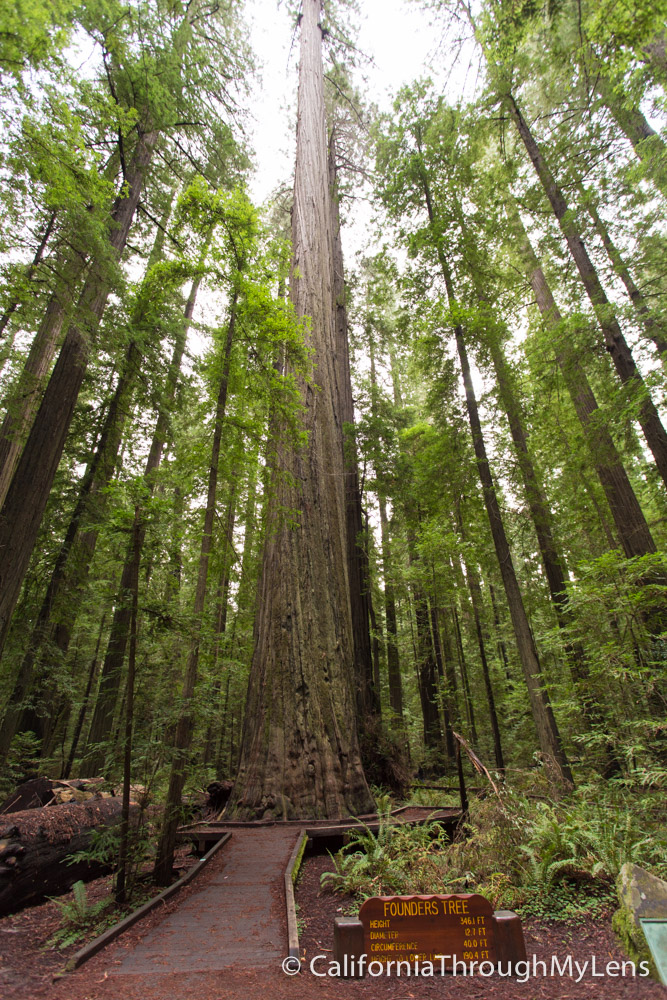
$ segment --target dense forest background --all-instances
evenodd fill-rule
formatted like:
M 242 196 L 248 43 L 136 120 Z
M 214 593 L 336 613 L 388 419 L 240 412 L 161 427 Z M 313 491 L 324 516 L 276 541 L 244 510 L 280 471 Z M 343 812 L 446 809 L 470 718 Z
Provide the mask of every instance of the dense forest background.
M 358 521 L 348 521 L 359 588 L 352 601 L 358 734 L 366 778 L 376 789 L 405 797 L 413 777 L 481 783 L 471 758 L 524 794 L 607 807 L 639 834 L 665 784 L 666 530 L 667 173 L 665 3 L 645 0 L 430 0 L 445 59 L 469 59 L 476 81 L 456 104 L 424 78 L 402 89 L 389 116 L 365 104 L 352 3 L 326 3 L 322 15 L 331 192 L 343 220 L 368 216 L 369 239 L 334 292 L 350 344 L 351 392 L 338 413 L 345 429 L 346 488 Z M 303 387 L 314 384 L 308 327 L 290 302 L 290 178 L 265 205 L 253 205 L 246 190 L 253 152 L 244 135 L 253 62 L 242 4 L 229 0 L 54 0 L 0 13 L 1 140 L 0 461 L 0 758 L 5 792 L 32 772 L 144 786 L 157 802 L 237 775 L 249 668 L 258 637 L 257 594 L 262 555 L 285 468 L 278 452 L 303 448 Z M 283 12 L 297 24 L 296 3 Z M 281 511 L 297 525 L 299 510 Z

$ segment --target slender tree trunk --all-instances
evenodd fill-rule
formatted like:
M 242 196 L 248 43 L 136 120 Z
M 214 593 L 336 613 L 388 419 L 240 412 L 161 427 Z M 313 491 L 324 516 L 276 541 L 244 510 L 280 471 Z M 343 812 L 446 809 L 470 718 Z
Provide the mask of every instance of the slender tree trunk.
M 93 716 L 87 740 L 87 748 L 80 771 L 82 777 L 95 777 L 103 767 L 105 753 L 103 745 L 111 732 L 130 626 L 131 604 L 131 578 L 133 562 L 133 548 L 129 543 L 117 598 Z M 155 487 L 155 481 L 169 433 L 170 414 L 175 401 L 180 371 L 189 325 L 193 317 L 200 280 L 196 279 L 192 284 L 185 309 L 183 324 L 176 337 L 151 445 L 144 472 L 144 482 L 151 495 Z M 140 537 L 140 548 L 143 549 L 146 527 L 144 523 Z
M 132 736 L 134 720 L 134 701 L 136 666 L 138 605 L 139 575 L 141 552 L 142 512 L 138 503 L 135 508 L 135 512 L 132 536 L 133 561 L 131 587 L 132 593 L 128 664 L 126 691 L 125 731 L 123 750 L 123 775 L 122 808 L 118 869 L 116 880 L 115 894 L 117 903 L 124 904 L 127 897 L 127 872 L 129 856 L 130 826 L 130 795 L 132 760 Z
M 40 702 L 52 706 L 56 692 L 48 692 L 55 657 L 64 663 L 92 564 L 99 534 L 97 526 L 85 528 L 86 522 L 100 523 L 104 520 L 107 498 L 106 491 L 115 473 L 124 430 L 142 361 L 142 353 L 136 341 L 132 341 L 127 349 L 121 373 L 104 421 L 94 456 L 80 487 L 79 497 L 50 581 L 20 672 L 19 694 L 30 679 L 42 645 L 47 640 L 50 644 L 46 668 L 37 682 L 46 692 L 36 699 L 37 706 L 25 713 L 18 725 L 19 729 L 33 732 L 42 739 L 44 756 L 54 718 L 52 707 L 45 715 L 39 708 Z M 153 266 L 161 257 L 164 239 L 160 226 L 146 268 Z M 0 744 L 0 749 L 11 736 L 7 730 Z M 161 221 L 166 224 L 169 208 Z M 142 317 L 134 316 L 136 322 Z
M 462 371 L 467 405 L 478 469 L 491 530 L 517 643 L 518 650 L 530 699 L 533 717 L 546 766 L 558 783 L 568 786 L 574 784 L 544 681 L 540 665 L 515 572 L 487 456 L 462 328 L 457 325 L 455 332 L 458 353 Z
M 457 650 L 463 695 L 467 721 L 470 728 L 470 732 L 473 743 L 477 744 L 478 739 L 477 734 L 474 706 L 471 695 L 465 652 L 463 644 L 462 632 L 458 610 L 454 607 L 454 616 Z
M 647 175 L 666 198 L 667 196 L 667 147 L 662 139 L 651 126 L 639 108 L 627 106 L 622 95 L 615 92 L 614 85 L 602 72 L 598 72 L 595 81 L 595 87 L 615 122 L 631 143 L 635 153 L 642 163 Z
M 418 686 L 422 711 L 423 723 L 424 746 L 431 756 L 430 763 L 432 767 L 438 761 L 443 745 L 442 729 L 438 706 L 437 669 L 434 653 L 430 625 L 428 599 L 418 586 L 412 586 L 417 637 L 416 664 Z
M 237 596 L 237 606 L 239 613 L 243 611 L 248 600 L 252 573 L 251 569 L 255 552 L 256 522 L 257 490 L 257 466 L 252 459 L 248 475 L 247 495 L 243 518 L 244 532 L 243 552 L 242 553 L 239 586 Z
M 508 211 L 518 237 L 519 250 L 524 259 L 528 275 L 542 318 L 554 337 L 554 351 L 593 460 L 599 480 L 605 493 L 614 522 L 626 556 L 643 555 L 657 551 L 649 528 L 612 438 L 601 417 L 597 402 L 585 372 L 569 340 L 563 333 L 563 318 L 559 311 L 548 283 L 512 199 L 508 203 Z
M 380 645 L 380 641 L 382 636 L 382 623 L 377 621 L 373 601 L 370 593 L 368 603 L 369 607 L 373 672 L 373 680 L 375 692 L 379 695 L 381 688 Z M 366 527 L 366 537 L 368 537 L 368 527 Z
M 647 335 L 653 342 L 660 353 L 661 357 L 667 353 L 667 336 L 662 323 L 658 321 L 652 312 L 643 294 L 634 281 L 631 273 L 620 252 L 612 240 L 606 224 L 601 217 L 592 199 L 592 195 L 580 185 L 579 189 L 586 208 L 593 222 L 596 231 L 601 240 L 616 274 L 622 282 Z M 667 356 L 662 358 L 663 363 L 667 363 Z
M 85 253 L 72 250 L 63 260 L 56 261 L 60 268 L 56 281 L 56 287 L 49 299 L 44 316 L 31 345 L 24 367 L 15 388 L 11 390 L 7 401 L 7 409 L 0 432 L 0 510 L 4 502 L 24 444 L 40 404 L 46 380 L 63 327 L 75 312 L 75 293 L 85 272 L 88 259 Z M 119 165 L 119 148 L 117 144 L 104 172 L 107 179 L 114 181 Z M 41 257 L 55 220 L 54 214 L 48 225 L 31 271 Z M 118 198 L 114 209 L 118 208 Z
M 460 726 L 460 712 L 458 702 L 458 692 L 455 661 L 452 645 L 450 629 L 447 624 L 447 615 L 441 610 L 439 617 L 436 613 L 436 621 L 439 621 L 439 632 L 441 640 L 443 655 L 443 662 L 445 677 L 445 699 L 453 726 Z M 448 752 L 455 749 L 452 735 L 452 742 L 447 744 Z
M 499 771 L 504 771 L 504 763 L 499 725 L 486 650 L 486 643 L 482 621 L 483 598 L 479 579 L 476 568 L 462 556 L 463 567 L 471 602 L 476 635 L 489 711 L 494 748 L 495 763 Z M 459 505 L 457 502 L 456 515 L 457 527 L 465 550 L 466 535 Z
M 36 252 L 32 262 L 28 267 L 25 274 L 27 281 L 31 281 L 35 271 L 42 259 L 49 239 L 56 221 L 56 212 L 53 212 L 48 220 Z M 5 335 L 5 331 L 11 318 L 18 308 L 21 303 L 21 299 L 17 296 L 10 301 L 6 308 L 0 316 L 0 339 Z M 2 496 L 0 493 L 0 507 L 2 502 Z
M 32 343 L 22 371 L 15 388 L 11 390 L 6 402 L 7 410 L 0 431 L 0 509 L 5 500 L 28 432 L 39 406 L 44 385 L 71 302 L 72 290 L 77 284 L 85 265 L 83 259 L 75 259 L 67 263 L 59 286 L 49 300 L 45 313 Z
M 105 276 L 97 271 L 86 279 L 77 311 L 78 321 L 70 325 L 0 514 L 0 646 L 3 645 L 34 546 L 48 498 L 60 460 L 97 329 L 106 304 L 109 289 Z M 110 246 L 115 255 L 119 257 L 126 243 L 139 199 L 144 176 L 150 162 L 159 133 L 151 132 L 140 135 L 122 194 L 118 197 L 112 214 L 113 226 L 109 235 Z
M 231 353 L 236 327 L 238 292 L 236 287 L 232 296 L 216 410 L 209 471 L 207 500 L 200 551 L 196 591 L 194 600 L 192 632 L 181 696 L 181 706 L 173 743 L 173 756 L 163 824 L 154 869 L 156 880 L 161 884 L 168 884 L 171 879 L 176 832 L 181 805 L 181 798 L 186 776 L 188 756 L 194 728 L 194 696 L 198 673 L 202 625 L 207 591 L 208 573 L 214 526 L 222 434 L 226 410 Z
M 229 591 L 231 576 L 231 570 L 234 560 L 230 555 L 233 551 L 233 537 L 236 520 L 236 478 L 234 478 L 230 490 L 225 528 L 222 559 L 223 565 L 217 597 L 216 610 L 215 639 L 213 653 L 213 664 L 214 670 L 219 654 L 220 637 L 224 635 L 226 631 L 228 611 Z
M 346 555 L 345 480 L 342 427 L 338 407 L 335 322 L 333 312 L 333 247 L 324 107 L 319 0 L 304 0 L 302 7 L 296 165 L 292 225 L 293 263 L 290 294 L 298 317 L 310 316 L 308 340 L 313 356 L 316 385 L 302 385 L 303 425 L 309 443 L 297 452 L 286 443 L 276 441 L 278 467 L 291 473 L 293 486 L 279 476 L 275 504 L 298 513 L 298 527 L 287 525 L 274 505 L 269 512 L 270 530 L 265 546 L 256 631 L 257 638 L 250 674 L 239 771 L 228 807 L 229 814 L 250 818 L 267 816 L 333 818 L 370 811 L 373 804 L 363 772 L 357 739 L 354 688 L 354 655 Z
M 489 590 L 495 630 L 497 638 L 497 643 L 503 664 L 506 677 L 511 681 L 511 675 L 508 658 L 506 644 L 502 635 L 500 618 L 493 584 L 489 583 Z
M 471 271 L 471 278 L 482 309 L 489 312 L 491 321 L 486 343 L 490 353 L 498 387 L 500 399 L 508 420 L 510 431 L 539 548 L 552 604 L 561 630 L 565 631 L 569 621 L 569 604 L 567 590 L 569 575 L 563 554 L 559 550 L 556 543 L 551 512 L 529 448 L 527 426 L 525 416 L 513 375 L 501 342 L 501 331 L 497 328 L 488 299 L 481 285 L 477 274 Z M 588 669 L 583 648 L 580 643 L 567 642 L 565 647 L 575 679 L 588 680 Z M 457 509 L 457 520 L 463 538 L 463 524 L 460 513 Z M 467 228 L 461 211 L 459 216 L 462 232 Z
M 564 558 L 557 548 L 552 527 L 552 517 L 529 451 L 524 418 L 502 347 L 491 335 L 490 349 L 503 406 L 507 415 L 512 437 L 522 474 L 531 517 L 534 525 L 552 603 L 560 629 L 566 635 L 571 616 L 567 588 L 570 581 Z M 605 731 L 606 723 L 590 691 L 590 674 L 584 650 L 580 642 L 565 641 L 565 649 L 573 678 L 578 690 L 582 713 L 589 729 L 596 726 Z M 610 768 L 608 760 L 602 764 L 606 774 Z
M 378 484 L 377 494 L 380 515 L 386 632 L 387 667 L 390 701 L 396 727 L 399 731 L 404 731 L 402 682 L 398 644 L 396 606 L 393 576 L 393 567 L 391 555 L 391 541 L 386 499 L 382 485 Z M 377 415 L 378 404 L 374 346 L 372 336 L 369 331 L 369 346 L 371 393 L 371 414 L 374 419 Z
M 137 345 L 133 341 L 128 349 L 123 370 L 106 417 L 93 460 L 93 471 L 84 480 L 64 545 L 65 550 L 57 562 L 48 589 L 43 618 L 32 639 L 28 655 L 34 660 L 39 658 L 40 645 L 49 642 L 46 671 L 42 669 L 36 682 L 39 686 L 48 688 L 54 657 L 64 663 L 90 573 L 99 535 L 98 527 L 85 527 L 92 519 L 96 524 L 103 522 L 107 500 L 107 490 L 116 470 L 123 432 L 141 360 Z M 44 740 L 48 740 L 49 711 L 44 718 L 39 712 L 31 711 L 21 724 L 19 728 L 31 730 Z
M 509 94 L 507 101 L 514 122 L 557 219 L 581 278 L 583 285 L 594 310 L 604 337 L 605 346 L 610 355 L 621 382 L 631 390 L 633 399 L 637 407 L 637 417 L 662 479 L 667 486 L 667 436 L 658 412 L 639 371 L 604 290 L 562 192 L 557 183 L 514 98 Z
M 483 604 L 481 589 L 476 573 L 467 562 L 464 563 L 471 601 L 482 670 L 490 717 L 494 748 L 495 763 L 499 771 L 503 771 L 505 766 L 503 756 L 500 731 L 495 703 L 495 699 L 486 652 L 486 645 L 481 616 L 481 611 Z
M 233 551 L 233 536 L 236 519 L 237 493 L 236 487 L 239 470 L 233 469 L 227 508 L 227 514 L 224 520 L 225 526 L 224 537 L 222 541 L 221 570 L 216 597 L 216 606 L 212 660 L 210 672 L 213 678 L 212 703 L 219 704 L 222 681 L 218 671 L 218 664 L 222 642 L 227 628 L 231 567 L 234 561 L 229 554 Z M 208 765 L 214 757 L 215 731 L 219 725 L 219 720 L 211 721 L 208 726 L 204 744 L 203 763 Z
M 80 520 L 96 471 L 100 452 L 97 448 L 87 469 L 80 488 L 78 500 L 61 547 L 27 648 L 22 658 L 20 668 L 6 707 L 0 730 L 0 762 L 5 760 L 15 734 L 20 727 L 29 724 L 29 720 L 23 718 L 23 704 L 32 684 L 36 659 L 41 645 L 47 637 L 50 618 L 56 594 L 64 576 L 70 553 L 76 537 Z
M 229 700 L 230 680 L 230 674 L 228 670 L 226 677 L 224 702 L 222 707 L 221 722 L 219 729 L 219 737 L 215 768 L 216 776 L 220 777 L 224 773 L 231 773 L 231 763 L 228 759 L 228 766 L 223 773 L 224 740 L 227 733 L 227 724 Z
M 396 604 L 394 587 L 390 532 L 385 497 L 379 489 L 378 498 L 380 517 L 382 552 L 382 568 L 384 584 L 384 599 L 385 609 L 387 665 L 390 705 L 399 729 L 403 729 L 403 695 L 398 642 Z
M 67 762 L 63 770 L 62 777 L 66 780 L 70 776 L 83 729 L 84 722 L 99 664 L 98 657 L 103 634 L 108 616 L 103 615 L 101 622 L 94 654 L 90 664 L 85 691 L 72 735 L 70 750 Z
M 487 455 L 462 326 L 457 324 L 454 329 L 457 351 L 461 368 L 466 399 L 466 404 L 483 496 L 517 644 L 518 651 L 530 700 L 532 714 L 547 769 L 557 783 L 569 788 L 574 783 L 548 694 L 545 687 L 541 667 L 525 610 L 513 563 Z M 437 250 L 450 305 L 454 307 L 456 303 L 450 270 L 441 245 L 438 239 Z M 422 178 L 426 205 L 431 226 L 435 224 L 435 215 L 427 177 L 424 171 Z
M 455 748 L 452 727 L 452 714 L 444 662 L 443 647 L 441 640 L 435 597 L 429 600 L 431 629 L 435 659 L 439 680 L 439 690 L 442 715 L 444 726 L 445 749 L 449 760 L 455 759 Z

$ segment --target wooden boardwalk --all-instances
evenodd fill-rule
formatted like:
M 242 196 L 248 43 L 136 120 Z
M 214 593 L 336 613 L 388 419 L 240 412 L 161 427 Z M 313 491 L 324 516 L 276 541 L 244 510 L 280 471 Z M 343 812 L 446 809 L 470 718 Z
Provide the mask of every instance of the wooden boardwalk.
M 283 993 L 294 1000 L 303 996 L 305 984 L 283 974 L 281 967 L 289 952 L 285 891 L 285 872 L 303 829 L 315 850 L 340 846 L 360 821 L 299 821 L 290 822 L 230 823 L 197 824 L 180 832 L 205 850 L 230 831 L 232 837 L 211 857 L 197 877 L 75 972 L 65 978 L 52 1000 L 77 997 L 77 983 L 86 982 L 86 1000 L 168 1000 L 196 1000 L 244 1000 L 245 985 L 256 1000 L 271 981 L 275 1000 L 282 1000 Z M 457 809 L 438 810 L 414 807 L 396 811 L 395 822 L 422 822 L 435 817 L 452 831 L 461 814 Z M 377 828 L 377 816 L 362 817 L 365 827 Z
M 278 967 L 287 953 L 287 938 L 283 884 L 284 871 L 298 835 L 298 828 L 270 826 L 238 831 L 198 878 L 186 898 L 123 956 L 120 963 L 108 971 L 114 976 L 137 975 L 154 977 L 176 973 L 221 971 L 237 964 L 250 968 Z

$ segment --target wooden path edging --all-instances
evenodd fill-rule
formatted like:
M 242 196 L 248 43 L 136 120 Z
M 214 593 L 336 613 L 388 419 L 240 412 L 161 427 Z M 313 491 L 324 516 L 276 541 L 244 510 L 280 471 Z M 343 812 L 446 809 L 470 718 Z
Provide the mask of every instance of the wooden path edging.
M 223 834 L 210 850 L 177 881 L 87 944 L 74 954 L 67 962 L 62 972 L 57 975 L 54 979 L 75 970 L 116 939 L 159 905 L 165 902 L 196 877 L 219 850 L 228 842 L 232 835 L 231 831 Z
M 299 833 L 285 872 L 284 879 L 287 921 L 288 941 L 288 957 L 299 958 L 299 941 L 294 893 L 294 886 L 309 839 L 307 830 L 302 828 Z

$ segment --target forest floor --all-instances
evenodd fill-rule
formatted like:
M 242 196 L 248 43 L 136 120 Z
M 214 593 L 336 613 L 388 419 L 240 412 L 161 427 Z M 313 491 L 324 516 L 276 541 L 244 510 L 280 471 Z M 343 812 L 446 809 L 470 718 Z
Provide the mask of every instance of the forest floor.
M 244 852 L 246 869 L 230 879 L 236 864 L 227 846 L 193 882 L 77 971 L 55 982 L 53 978 L 81 941 L 60 952 L 47 943 L 60 925 L 60 906 L 52 901 L 0 920 L 0 1000 L 266 1000 L 413 1000 L 452 996 L 465 1000 L 610 1000 L 665 1000 L 667 989 L 647 978 L 599 976 L 610 961 L 623 962 L 611 928 L 611 914 L 584 924 L 524 922 L 528 957 L 545 963 L 548 974 L 553 956 L 562 964 L 571 955 L 574 975 L 556 976 L 537 974 L 523 982 L 498 976 L 410 978 L 379 977 L 356 981 L 314 975 L 309 966 L 314 956 L 321 955 L 315 970 L 324 971 L 332 957 L 334 917 L 350 910 L 352 899 L 320 889 L 320 874 L 333 866 L 327 854 L 305 859 L 297 893 L 303 970 L 290 978 L 281 969 L 281 952 L 286 953 L 282 877 L 291 842 L 272 843 L 264 836 L 251 854 Z M 256 913 L 254 923 L 224 913 L 219 888 L 236 881 L 233 896 L 237 913 Z M 101 879 L 86 887 L 91 903 L 110 892 L 110 879 Z M 207 926 L 219 927 L 225 943 L 217 951 L 206 937 Z M 195 926 L 184 938 L 178 926 Z M 273 867 L 280 878 L 265 882 Z M 262 932 L 272 946 L 267 950 L 261 941 Z M 577 962 L 586 969 L 578 982 Z M 233 935 L 237 946 L 229 953 L 229 941 Z M 247 876 L 251 869 L 257 876 L 250 885 Z M 598 976 L 590 974 L 593 955 Z

